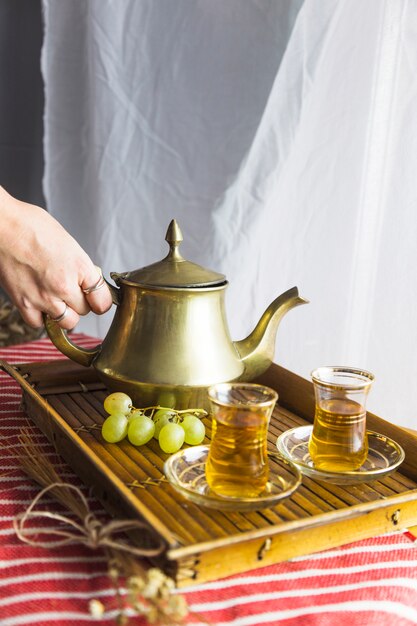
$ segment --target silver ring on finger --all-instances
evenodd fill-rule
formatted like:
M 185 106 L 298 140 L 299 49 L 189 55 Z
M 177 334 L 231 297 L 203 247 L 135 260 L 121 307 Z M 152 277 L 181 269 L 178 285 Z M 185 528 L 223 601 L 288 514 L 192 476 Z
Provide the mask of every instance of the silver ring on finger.
M 99 279 L 96 284 L 90 287 L 83 289 L 82 288 L 83 293 L 87 295 L 93 292 L 98 290 L 104 286 L 105 282 L 105 280 L 102 274 L 101 274 Z
M 57 317 L 54 318 L 50 316 L 50 319 L 55 322 L 57 322 L 57 323 L 61 321 L 67 316 L 68 312 L 68 306 L 65 302 L 65 308 L 62 314 Z

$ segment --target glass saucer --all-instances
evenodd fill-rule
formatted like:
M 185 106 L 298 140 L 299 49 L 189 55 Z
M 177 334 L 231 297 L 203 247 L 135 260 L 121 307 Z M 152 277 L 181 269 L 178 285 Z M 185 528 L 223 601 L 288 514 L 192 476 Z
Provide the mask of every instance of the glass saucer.
M 276 443 L 278 451 L 286 458 L 295 464 L 303 474 L 312 478 L 338 484 L 353 484 L 363 482 L 368 482 L 379 479 L 395 470 L 404 460 L 405 454 L 401 446 L 388 437 L 372 431 L 367 431 L 369 450 L 367 459 L 359 469 L 345 472 L 330 472 L 316 469 L 309 454 L 308 445 L 313 426 L 309 425 L 290 429 L 279 436 Z
M 183 449 L 169 457 L 164 466 L 165 475 L 175 490 L 187 499 L 199 505 L 220 510 L 229 510 L 242 511 L 255 510 L 272 506 L 293 493 L 301 483 L 301 473 L 295 465 L 277 453 L 268 453 L 269 461 L 270 479 L 263 493 L 256 497 L 223 497 L 212 492 L 207 483 L 205 475 L 205 464 L 207 459 L 209 447 L 204 444 Z

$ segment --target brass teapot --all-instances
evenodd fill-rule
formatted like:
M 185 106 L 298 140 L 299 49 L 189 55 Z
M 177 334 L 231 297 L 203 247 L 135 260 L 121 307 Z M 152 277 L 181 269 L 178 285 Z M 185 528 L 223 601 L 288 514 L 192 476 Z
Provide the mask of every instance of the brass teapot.
M 225 276 L 185 260 L 178 250 L 183 237 L 177 222 L 172 219 L 165 238 L 170 247 L 168 255 L 161 261 L 140 269 L 120 274 L 112 272 L 111 276 L 118 287 L 108 283 L 116 309 L 113 321 L 103 342 L 93 349 L 85 349 L 75 345 L 57 323 L 45 317 L 45 327 L 53 343 L 64 355 L 85 366 L 93 366 L 102 380 L 110 391 L 124 391 L 131 397 L 136 407 L 163 406 L 177 409 L 207 407 L 207 388 L 216 382 L 247 381 L 258 376 L 268 368 L 274 356 L 276 332 L 280 320 L 290 308 L 309 302 L 299 296 L 297 287 L 288 290 L 271 303 L 250 335 L 244 340 L 232 342 L 225 317 L 224 294 L 228 283 Z

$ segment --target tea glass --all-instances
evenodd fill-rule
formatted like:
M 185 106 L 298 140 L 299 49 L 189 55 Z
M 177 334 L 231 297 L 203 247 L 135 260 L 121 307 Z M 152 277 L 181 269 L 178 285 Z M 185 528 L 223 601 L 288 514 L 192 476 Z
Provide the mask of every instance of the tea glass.
M 221 496 L 235 498 L 247 498 L 256 497 L 265 491 L 269 476 L 269 468 L 267 452 L 267 436 L 269 423 L 278 395 L 273 389 L 254 383 L 222 383 L 211 386 L 208 391 L 212 414 L 212 437 L 205 469 L 207 483 L 212 491 Z
M 368 453 L 368 441 L 366 431 L 366 402 L 369 391 L 374 380 L 374 375 L 367 371 L 357 368 L 338 366 L 326 366 L 315 369 L 311 374 L 315 393 L 315 412 L 313 428 L 309 443 L 309 452 L 315 468 L 319 470 L 334 472 L 345 472 L 359 469 L 366 460 Z

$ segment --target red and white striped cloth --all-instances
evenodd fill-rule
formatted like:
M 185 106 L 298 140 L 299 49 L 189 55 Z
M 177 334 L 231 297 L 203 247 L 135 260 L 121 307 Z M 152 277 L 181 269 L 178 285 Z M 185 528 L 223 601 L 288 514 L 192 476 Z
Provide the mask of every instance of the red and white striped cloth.
M 183 590 L 191 611 L 202 616 L 214 626 L 273 626 L 409 626 L 417 623 L 417 545 L 410 533 L 400 532 L 377 537 L 324 552 Z M 17 538 L 12 525 L 13 517 L 27 508 L 40 489 L 21 472 L 15 453 L 18 433 L 28 420 L 19 407 L 21 395 L 19 386 L 6 373 L 0 372 L 0 626 L 27 626 L 38 623 L 42 626 L 112 625 L 118 613 L 114 590 L 106 572 L 106 563 L 102 554 L 79 545 L 56 549 L 45 549 L 24 544 Z M 46 338 L 27 344 L 0 349 L 0 357 L 12 363 L 59 359 L 63 357 Z M 36 430 L 39 442 L 45 445 L 45 453 L 55 459 L 60 477 L 79 486 L 79 481 L 67 465 L 57 459 L 42 433 Z M 87 605 L 91 599 L 101 600 L 107 609 L 99 622 L 90 615 Z M 85 347 L 93 347 L 98 341 L 82 335 L 74 335 L 74 340 Z M 95 514 L 106 516 L 99 504 L 89 497 L 89 503 Z M 132 616 L 131 626 L 145 626 L 145 619 Z M 189 624 L 199 623 L 195 617 L 190 617 Z M 55 504 L 51 498 L 50 508 Z

